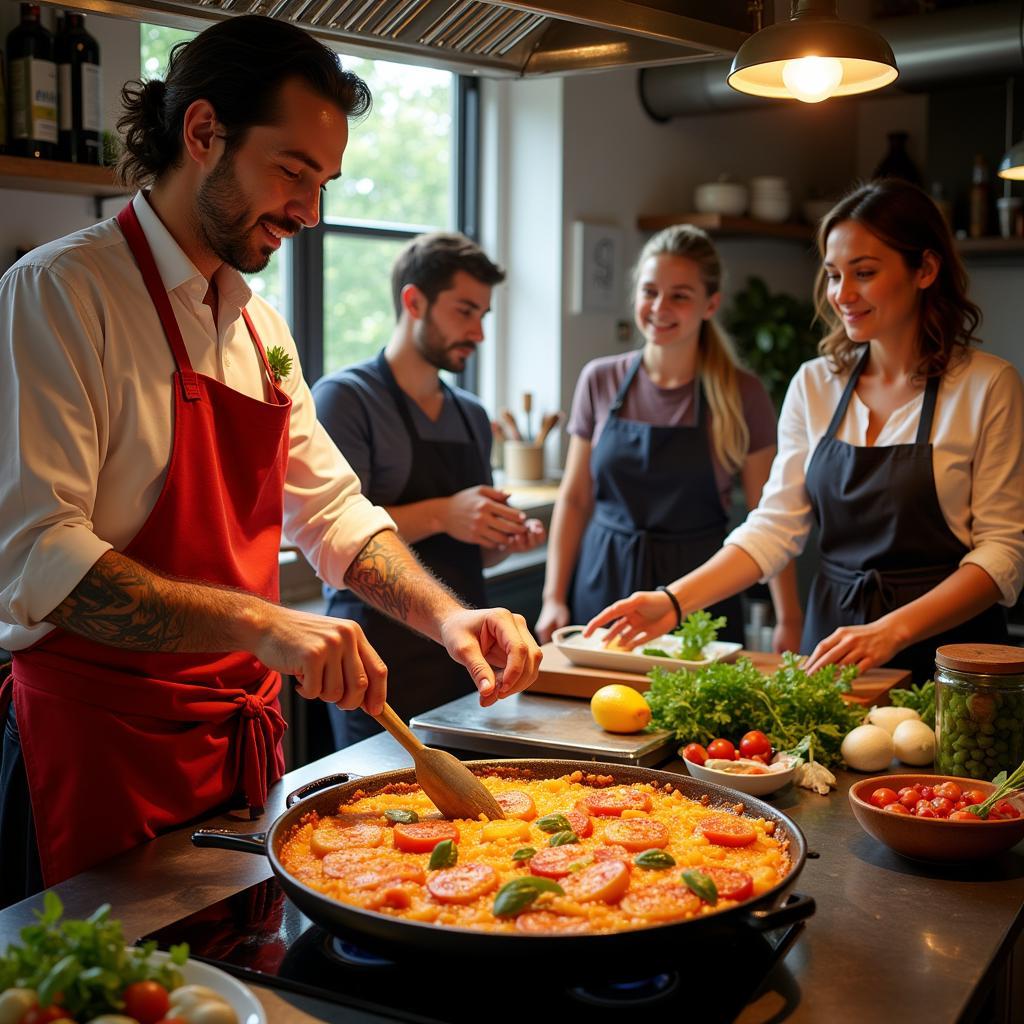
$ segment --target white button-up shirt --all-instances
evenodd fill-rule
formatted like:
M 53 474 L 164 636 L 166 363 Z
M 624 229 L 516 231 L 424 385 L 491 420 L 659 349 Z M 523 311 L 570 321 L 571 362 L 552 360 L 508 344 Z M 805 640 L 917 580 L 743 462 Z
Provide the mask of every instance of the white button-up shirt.
M 106 550 L 123 550 L 145 523 L 163 486 L 171 451 L 173 358 L 158 317 L 121 230 L 113 218 L 43 246 L 20 259 L 0 281 L 0 647 L 19 651 L 53 628 L 41 620 L 61 603 Z M 246 307 L 265 347 L 280 345 L 293 355 L 294 369 L 281 385 L 292 399 L 284 499 L 284 530 L 326 582 L 339 587 L 352 560 L 374 533 L 395 527 L 388 514 L 361 495 L 358 479 L 316 418 L 313 400 L 299 368 L 294 341 L 284 320 L 250 290 L 238 272 L 223 265 L 213 278 L 218 290 L 217 324 L 204 300 L 209 284 L 187 257 L 140 193 L 132 201 L 169 297 L 194 369 L 256 399 L 264 399 L 264 370 L 240 313 Z M 181 528 L 201 531 L 203 511 L 197 508 L 195 520 Z
M 1001 604 L 1014 605 L 1024 583 L 1024 389 L 1019 372 L 1007 361 L 973 348 L 967 359 L 944 376 L 939 387 L 932 430 L 933 470 L 939 505 L 950 531 L 969 549 L 960 564 L 975 564 L 987 572 L 1001 592 Z M 724 541 L 741 547 L 756 561 L 767 579 L 803 550 L 813 519 L 806 487 L 806 470 L 837 408 L 848 378 L 832 373 L 823 357 L 804 364 L 790 384 L 780 417 L 778 452 L 758 507 Z M 914 443 L 923 403 L 923 392 L 891 414 L 875 442 L 878 447 Z M 854 446 L 865 446 L 869 420 L 869 409 L 855 393 L 835 437 Z

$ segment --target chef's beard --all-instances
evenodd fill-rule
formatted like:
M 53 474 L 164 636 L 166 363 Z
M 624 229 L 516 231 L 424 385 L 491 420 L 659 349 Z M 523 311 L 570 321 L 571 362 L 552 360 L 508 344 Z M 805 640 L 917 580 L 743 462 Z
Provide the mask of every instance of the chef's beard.
M 220 260 L 242 273 L 258 273 L 266 268 L 275 250 L 269 246 L 254 245 L 250 238 L 254 232 L 262 230 L 245 198 L 235 173 L 233 156 L 225 154 L 211 173 L 200 185 L 196 199 L 199 234 L 205 244 Z M 264 215 L 263 220 L 289 234 L 297 232 L 302 225 L 295 222 L 286 222 Z
M 414 325 L 413 337 L 417 350 L 425 361 L 437 369 L 455 373 L 462 372 L 468 357 L 451 351 L 455 344 L 450 344 L 434 321 L 431 309 L 428 308 L 426 316 Z

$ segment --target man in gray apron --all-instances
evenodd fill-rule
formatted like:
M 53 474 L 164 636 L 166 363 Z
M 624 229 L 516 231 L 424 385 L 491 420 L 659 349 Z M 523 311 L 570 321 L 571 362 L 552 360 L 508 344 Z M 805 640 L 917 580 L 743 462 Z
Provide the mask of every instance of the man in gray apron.
M 402 534 L 424 564 L 470 606 L 485 606 L 483 568 L 514 550 L 527 550 L 544 541 L 543 527 L 508 505 L 508 494 L 491 486 L 489 416 L 474 395 L 444 383 L 439 372 L 460 372 L 483 338 L 482 319 L 489 310 L 492 287 L 504 280 L 504 273 L 471 240 L 459 234 L 437 233 L 417 237 L 400 253 L 392 269 L 392 289 L 397 323 L 388 345 L 374 358 L 323 378 L 314 388 L 318 416 L 359 477 L 365 496 L 388 509 Z M 365 604 L 348 590 L 325 589 L 328 614 L 359 622 L 374 648 L 385 653 L 389 670 L 389 702 L 404 719 L 473 691 L 472 681 L 464 669 L 435 656 L 432 644 Z M 369 717 L 329 708 L 335 743 L 341 747 L 381 731 Z

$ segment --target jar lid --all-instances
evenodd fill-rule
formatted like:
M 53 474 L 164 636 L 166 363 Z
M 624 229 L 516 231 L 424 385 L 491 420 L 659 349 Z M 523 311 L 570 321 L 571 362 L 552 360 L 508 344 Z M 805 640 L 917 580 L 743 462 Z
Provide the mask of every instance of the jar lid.
M 1024 649 L 1013 645 L 977 644 L 955 644 L 945 645 L 937 649 L 935 660 L 937 666 L 961 672 L 995 675 L 1006 675 L 1024 673 Z

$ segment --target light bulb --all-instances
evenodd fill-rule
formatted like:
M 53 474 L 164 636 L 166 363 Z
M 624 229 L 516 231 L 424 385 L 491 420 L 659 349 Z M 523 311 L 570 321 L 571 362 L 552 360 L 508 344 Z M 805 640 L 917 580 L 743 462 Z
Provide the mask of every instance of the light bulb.
M 783 83 L 795 99 L 808 103 L 820 102 L 832 96 L 842 81 L 843 69 L 839 59 L 828 57 L 810 56 L 786 61 L 782 70 Z

